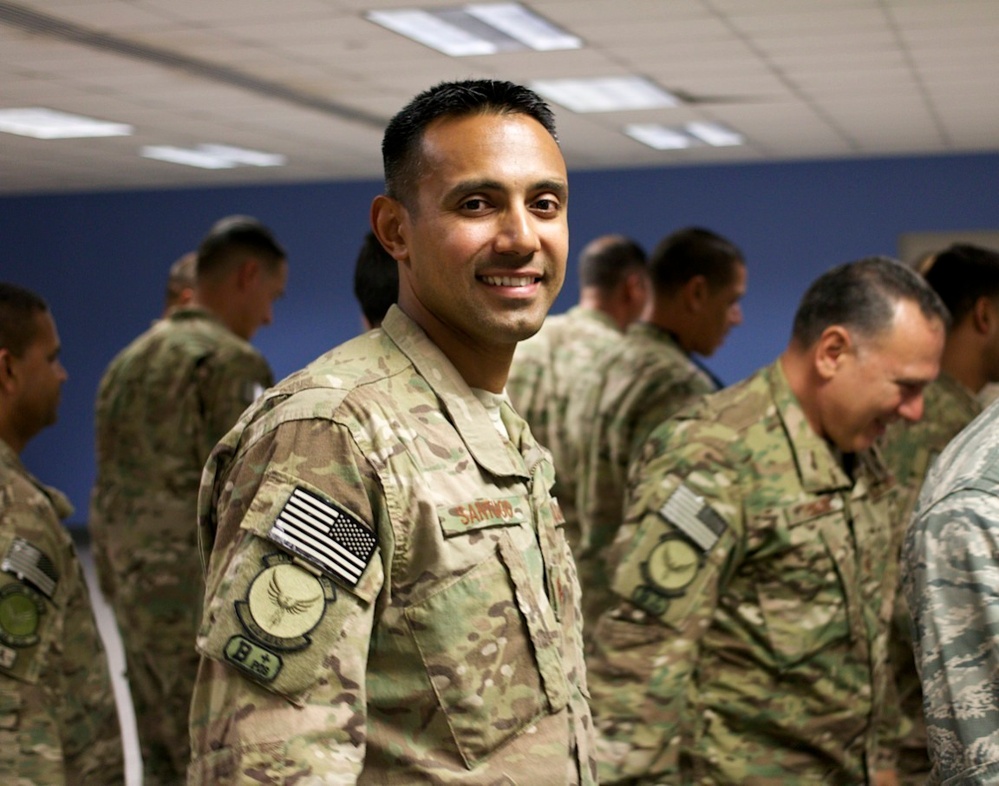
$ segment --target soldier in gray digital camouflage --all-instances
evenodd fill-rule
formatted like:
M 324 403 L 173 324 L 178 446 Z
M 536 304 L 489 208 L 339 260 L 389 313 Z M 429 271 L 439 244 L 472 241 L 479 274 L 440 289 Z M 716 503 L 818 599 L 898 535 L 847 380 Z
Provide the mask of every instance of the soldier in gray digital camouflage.
M 931 257 L 919 270 L 941 298 L 952 317 L 943 352 L 939 377 L 924 391 L 924 416 L 916 423 L 901 421 L 890 426 L 881 441 L 882 455 L 904 494 L 897 523 L 900 543 L 928 469 L 949 442 L 983 410 L 978 397 L 985 385 L 999 380 L 999 253 L 967 244 L 957 244 Z M 920 786 L 925 783 L 930 771 L 919 678 L 913 658 L 911 624 L 902 592 L 898 595 L 892 638 L 891 651 L 903 725 L 899 756 L 899 770 L 902 786 Z
M 645 252 L 635 241 L 620 235 L 605 235 L 586 244 L 579 257 L 580 302 L 565 314 L 549 316 L 538 333 L 518 345 L 507 384 L 507 392 L 517 412 L 526 420 L 535 436 L 551 453 L 556 472 L 555 493 L 566 521 L 566 534 L 574 551 L 579 543 L 579 523 L 575 504 L 578 467 L 578 447 L 588 424 L 570 421 L 569 412 L 580 412 L 572 406 L 581 396 L 580 384 L 601 352 L 621 343 L 623 331 L 643 314 L 648 302 L 649 286 Z
M 872 445 L 891 420 L 921 416 L 923 388 L 937 375 L 948 314 L 936 295 L 914 271 L 892 260 L 873 258 L 834 268 L 812 283 L 797 309 L 790 343 L 779 359 L 737 385 L 703 398 L 653 431 L 630 475 L 625 523 L 614 546 L 618 558 L 611 585 L 618 603 L 599 619 L 589 666 L 602 783 L 651 784 L 840 785 L 896 783 L 893 738 L 898 726 L 888 699 L 887 639 L 895 589 L 892 481 Z
M 104 650 L 96 626 L 85 581 L 70 536 L 59 521 L 73 512 L 68 500 L 62 493 L 37 481 L 25 468 L 19 456 L 33 436 L 56 421 L 61 387 L 68 377 L 59 359 L 60 341 L 51 312 L 39 295 L 12 284 L 0 283 L 0 782 L 14 786 L 106 786 L 124 784 L 124 762 L 117 712 Z
M 189 784 L 487 784 L 516 783 L 595 784 L 596 770 L 582 656 L 578 581 L 554 499 L 552 463 L 502 394 L 516 343 L 537 332 L 563 281 L 567 251 L 567 176 L 550 109 L 530 90 L 507 82 L 475 80 L 437 85 L 413 99 L 388 125 L 382 142 L 387 192 L 372 202 L 371 226 L 400 268 L 399 300 L 380 327 L 332 350 L 270 390 L 217 446 L 206 469 L 198 508 L 202 541 L 210 555 L 203 624 L 198 639 L 202 660 L 191 710 L 193 754 Z
M 101 586 L 113 608 L 123 642 L 142 755 L 145 786 L 183 783 L 191 753 L 186 722 L 199 659 L 194 647 L 204 590 L 200 553 L 197 544 L 197 498 L 202 470 L 214 445 L 235 424 L 243 410 L 274 381 L 267 361 L 249 342 L 256 330 L 272 321 L 272 303 L 283 293 L 287 278 L 286 255 L 269 230 L 254 219 L 236 215 L 217 221 L 198 248 L 195 296 L 189 304 L 172 309 L 113 359 L 100 382 L 96 407 L 97 478 L 92 494 L 89 524 Z
M 999 782 L 999 677 L 995 656 L 999 645 L 999 402 L 994 402 L 952 440 L 929 471 L 907 534 L 902 555 L 904 591 L 914 624 L 914 648 L 922 684 L 924 712 L 932 770 L 928 783 L 984 786 Z
M 580 538 L 576 556 L 583 594 L 584 634 L 588 642 L 600 614 L 611 604 L 608 552 L 622 523 L 627 468 L 653 428 L 698 397 L 718 389 L 716 382 L 693 358 L 693 354 L 709 357 L 721 346 L 730 330 L 742 322 L 740 302 L 747 289 L 746 267 L 741 251 L 726 239 L 709 230 L 693 227 L 673 232 L 659 243 L 648 261 L 653 290 L 649 313 L 628 328 L 624 338 L 597 356 L 577 382 L 578 391 L 568 416 L 571 423 L 582 424 L 577 436 L 579 455 L 576 483 Z

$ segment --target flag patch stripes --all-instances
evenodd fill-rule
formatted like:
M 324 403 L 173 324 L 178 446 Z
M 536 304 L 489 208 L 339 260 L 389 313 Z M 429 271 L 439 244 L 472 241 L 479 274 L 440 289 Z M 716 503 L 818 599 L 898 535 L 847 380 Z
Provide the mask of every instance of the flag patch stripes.
M 660 509 L 660 514 L 680 530 L 703 551 L 707 552 L 713 547 L 727 527 L 724 519 L 699 496 L 681 483 Z
M 44 553 L 24 539 L 15 538 L 0 566 L 1 570 L 28 582 L 50 599 L 53 597 L 59 577 L 54 565 Z
M 297 486 L 278 515 L 268 534 L 271 540 L 297 554 L 326 573 L 352 586 L 356 586 L 368 564 L 375 549 L 376 541 L 374 534 L 350 513 Z

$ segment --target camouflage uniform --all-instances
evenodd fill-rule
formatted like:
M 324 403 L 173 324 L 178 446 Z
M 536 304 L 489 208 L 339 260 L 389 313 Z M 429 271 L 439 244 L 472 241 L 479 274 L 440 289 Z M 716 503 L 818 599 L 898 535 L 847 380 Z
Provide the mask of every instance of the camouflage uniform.
M 393 306 L 381 328 L 336 348 L 271 390 L 217 447 L 207 468 L 198 508 L 204 545 L 212 546 L 199 648 L 204 655 L 192 705 L 191 730 L 194 755 L 188 783 L 410 784 L 415 783 L 507 784 L 522 783 L 594 784 L 595 770 L 580 637 L 578 581 L 551 494 L 553 466 L 507 403 L 503 406 L 512 441 L 501 438 L 484 407 L 442 353 L 402 311 Z
M 583 381 L 580 402 L 583 412 L 573 421 L 589 424 L 582 451 L 577 499 L 582 542 L 576 554 L 583 595 L 584 636 L 589 641 L 597 619 L 615 600 L 609 589 L 611 565 L 608 560 L 608 551 L 621 525 L 628 467 L 652 430 L 658 425 L 698 397 L 716 390 L 713 382 L 688 356 L 669 333 L 648 323 L 632 324 L 620 342 L 596 360 L 592 375 Z
M 555 493 L 566 521 L 566 534 L 572 549 L 576 552 L 580 537 L 576 498 L 579 447 L 586 425 L 584 421 L 573 422 L 569 417 L 574 402 L 580 398 L 580 383 L 601 351 L 618 344 L 623 336 L 610 316 L 597 309 L 576 306 L 563 315 L 550 316 L 536 335 L 518 345 L 506 388 L 515 409 L 526 420 L 535 436 L 551 453 L 556 472 Z
M 915 652 L 922 680 L 929 747 L 933 766 L 930 783 L 967 784 L 991 784 L 999 782 L 999 674 L 995 656 L 999 636 L 999 403 L 995 403 L 952 440 L 928 474 L 903 549 L 903 587 L 915 624 Z
M 890 426 L 882 441 L 882 455 L 886 464 L 892 471 L 903 494 L 900 506 L 901 515 L 896 519 L 897 537 L 901 543 L 926 474 L 931 464 L 955 435 L 978 415 L 982 408 L 977 398 L 952 376 L 942 372 L 937 380 L 925 388 L 924 416 L 916 423 L 900 421 Z M 899 770 L 902 786 L 917 786 L 924 783 L 930 771 L 920 683 L 913 655 L 910 616 L 902 593 L 897 595 L 890 650 L 903 723 L 899 755 Z
M 202 469 L 214 445 L 235 423 L 244 409 L 272 380 L 270 369 L 260 353 L 202 308 L 182 308 L 156 323 L 113 359 L 100 384 L 96 410 L 98 475 L 91 501 L 90 526 L 101 584 L 115 611 L 123 642 L 142 751 L 146 785 L 183 782 L 190 749 L 187 731 L 188 710 L 199 659 L 194 647 L 203 596 L 203 577 L 197 541 L 197 497 Z
M 596 650 L 589 664 L 602 783 L 869 784 L 875 770 L 893 766 L 879 755 L 878 738 L 887 682 L 887 632 L 896 577 L 883 569 L 893 551 L 888 522 L 895 501 L 890 477 L 873 450 L 856 454 L 851 477 L 829 445 L 812 431 L 777 362 L 735 386 L 707 398 L 654 430 L 631 474 L 625 522 L 614 548 L 624 555 L 613 575 L 612 588 L 624 600 L 601 617 L 595 634 Z
M 58 519 L 73 512 L 62 493 L 44 486 L 28 474 L 13 449 L 0 440 L 0 779 L 6 786 L 123 784 L 124 776 L 123 754 L 116 708 L 104 650 L 97 631 L 84 578 L 70 538 Z

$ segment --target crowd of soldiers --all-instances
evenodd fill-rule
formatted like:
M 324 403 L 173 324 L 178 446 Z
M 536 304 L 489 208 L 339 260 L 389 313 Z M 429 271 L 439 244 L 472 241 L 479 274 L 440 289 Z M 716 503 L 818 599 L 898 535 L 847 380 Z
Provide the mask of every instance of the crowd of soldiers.
M 980 665 L 999 638 L 989 587 L 999 587 L 999 561 L 987 514 L 999 477 L 992 409 L 982 414 L 981 390 L 999 379 L 999 253 L 957 244 L 913 267 L 879 256 L 842 264 L 817 277 L 801 298 L 784 352 L 749 378 L 726 387 L 703 365 L 741 321 L 749 265 L 735 243 L 701 226 L 672 231 L 648 254 L 627 236 L 597 237 L 579 255 L 580 302 L 565 314 L 545 318 L 564 281 L 568 253 L 568 179 L 551 111 L 531 90 L 504 81 L 445 82 L 418 95 L 389 123 L 382 143 L 386 192 L 375 198 L 354 282 L 368 330 L 276 384 L 266 360 L 249 342 L 286 288 L 287 254 L 267 227 L 246 215 L 224 218 L 172 269 L 165 314 L 114 358 L 101 381 L 96 404 L 97 475 L 88 518 L 97 573 L 122 635 L 146 784 L 860 784 L 989 783 L 999 769 L 998 669 Z M 54 317 L 41 297 L 12 283 L 0 285 L 0 772 L 16 784 L 123 784 L 121 741 L 107 666 L 72 541 L 59 522 L 70 512 L 67 499 L 31 476 L 18 457 L 34 434 L 55 422 L 63 371 Z

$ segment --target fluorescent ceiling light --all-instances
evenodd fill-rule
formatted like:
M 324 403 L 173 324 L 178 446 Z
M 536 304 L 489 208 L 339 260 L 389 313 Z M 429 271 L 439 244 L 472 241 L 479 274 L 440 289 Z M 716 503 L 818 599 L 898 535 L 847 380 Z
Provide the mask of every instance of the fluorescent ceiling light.
M 285 165 L 287 158 L 279 154 L 271 154 L 224 145 L 210 144 L 203 144 L 194 149 L 169 146 L 145 146 L 140 151 L 141 157 L 206 169 L 227 169 L 242 165 L 264 167 Z
M 677 98 L 646 78 L 637 76 L 607 77 L 587 79 L 568 79 L 536 80 L 531 83 L 532 88 L 547 99 L 577 113 L 600 112 L 667 108 L 677 106 L 679 102 Z
M 492 3 L 465 6 L 465 12 L 536 51 L 547 51 L 577 49 L 582 47 L 582 40 L 566 32 L 517 3 Z
M 671 150 L 688 148 L 694 144 L 693 140 L 687 135 L 677 130 L 657 124 L 633 124 L 625 127 L 625 133 L 632 138 L 657 150 Z
M 743 145 L 746 139 L 740 134 L 718 123 L 690 122 L 682 128 L 673 128 L 658 124 L 635 124 L 626 126 L 623 131 L 634 139 L 655 149 L 662 150 L 673 150 L 708 145 L 717 147 Z
M 531 50 L 544 51 L 581 48 L 582 41 L 560 29 L 517 3 L 492 3 L 433 9 L 402 9 L 367 12 L 367 19 L 404 36 L 454 57 L 494 54 L 498 52 Z
M 39 107 L 0 109 L 0 131 L 40 139 L 57 139 L 118 136 L 127 136 L 133 134 L 134 128 L 127 124 L 110 122 Z
M 698 122 L 692 122 L 685 125 L 686 132 L 712 146 L 739 146 L 745 144 L 745 138 L 740 134 L 718 123 Z

